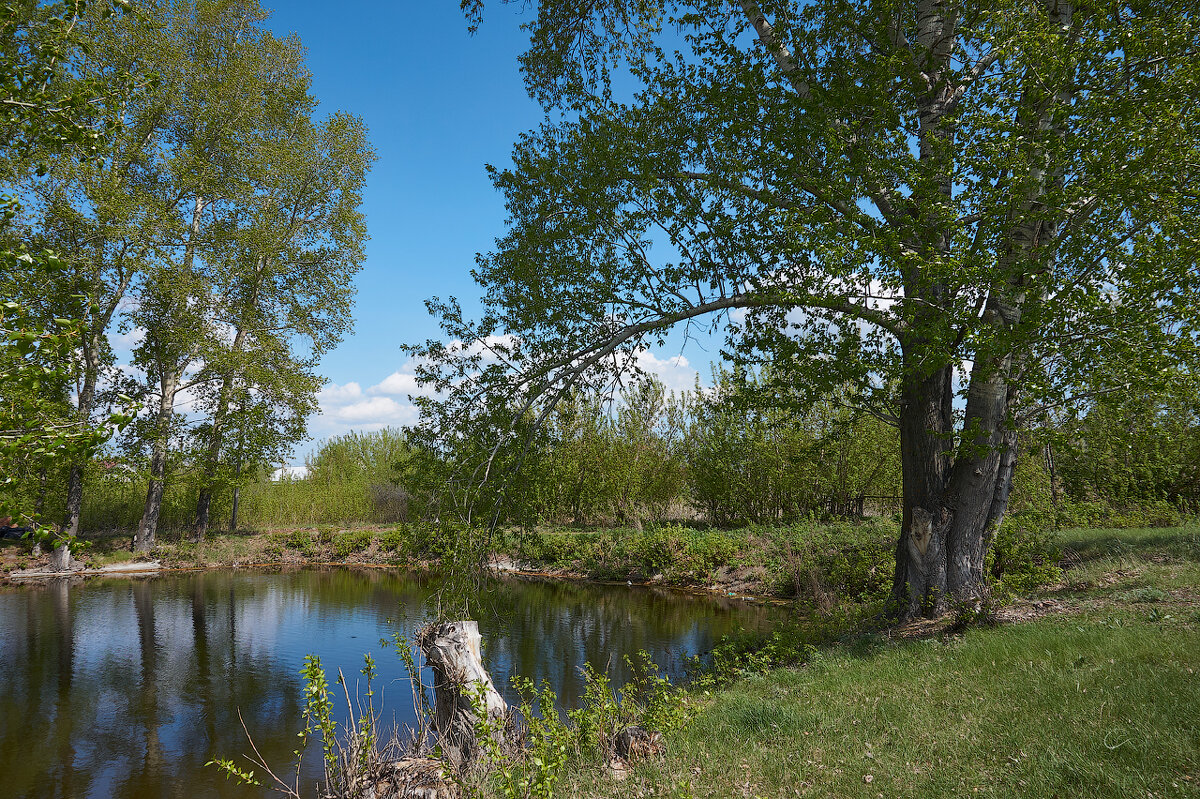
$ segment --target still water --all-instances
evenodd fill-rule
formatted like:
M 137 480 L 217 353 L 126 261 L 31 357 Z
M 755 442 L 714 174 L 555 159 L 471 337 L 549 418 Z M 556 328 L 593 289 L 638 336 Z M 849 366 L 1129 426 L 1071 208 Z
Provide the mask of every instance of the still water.
M 352 687 L 368 651 L 376 659 L 384 725 L 412 721 L 412 700 L 405 673 L 397 655 L 379 644 L 395 630 L 410 635 L 431 616 L 439 585 L 431 578 L 384 570 L 325 569 L 284 572 L 201 572 L 145 578 L 97 579 L 0 589 L 0 798 L 253 797 L 268 792 L 231 785 L 205 762 L 249 751 L 238 713 L 271 766 L 288 768 L 302 718 L 300 669 L 306 654 L 319 655 L 331 679 L 341 667 Z M 585 663 L 608 672 L 617 685 L 626 679 L 622 657 L 644 649 L 672 676 L 680 676 L 689 656 L 707 651 L 720 636 L 741 627 L 756 629 L 769 625 L 779 611 L 736 601 L 692 596 L 651 588 L 512 579 L 490 583 L 475 600 L 472 615 L 480 621 L 485 661 L 498 687 L 512 700 L 511 675 L 548 680 L 566 708 L 577 705 L 584 686 L 579 671 Z M 318 775 L 314 767 L 301 783 L 311 785 Z M 306 758 L 317 768 L 320 754 Z

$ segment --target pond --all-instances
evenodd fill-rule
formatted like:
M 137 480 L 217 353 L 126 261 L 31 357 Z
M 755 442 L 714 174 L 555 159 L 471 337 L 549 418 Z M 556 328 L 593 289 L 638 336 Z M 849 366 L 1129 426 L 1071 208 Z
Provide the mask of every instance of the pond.
M 283 572 L 209 571 L 136 578 L 68 580 L 0 589 L 0 797 L 263 797 L 268 792 L 229 784 L 207 761 L 249 751 L 239 715 L 271 766 L 288 767 L 303 717 L 300 672 L 306 654 L 319 655 L 332 680 L 341 668 L 352 688 L 368 651 L 377 663 L 383 724 L 412 721 L 412 698 L 400 657 L 379 643 L 395 631 L 410 635 L 431 616 L 439 586 L 437 579 L 392 570 L 333 568 Z M 645 649 L 672 678 L 680 677 L 690 656 L 707 651 L 723 635 L 739 628 L 762 629 L 778 618 L 782 611 L 736 600 L 693 596 L 658 588 L 512 578 L 488 583 L 472 601 L 484 642 L 484 659 L 497 685 L 511 701 L 513 674 L 549 682 L 564 707 L 576 707 L 583 690 L 582 665 L 607 671 L 618 686 L 627 678 L 622 657 Z M 309 756 L 308 785 L 317 778 L 318 757 Z

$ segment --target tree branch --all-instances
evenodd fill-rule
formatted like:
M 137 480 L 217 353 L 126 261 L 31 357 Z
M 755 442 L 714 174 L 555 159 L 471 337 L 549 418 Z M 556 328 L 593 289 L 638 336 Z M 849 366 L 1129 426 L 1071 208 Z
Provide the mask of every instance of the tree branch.
M 758 36 L 759 40 L 776 61 L 786 79 L 799 96 L 805 100 L 811 99 L 811 89 L 803 74 L 803 70 L 793 54 L 780 40 L 758 4 L 755 0 L 741 0 L 740 5 L 746 18 Z

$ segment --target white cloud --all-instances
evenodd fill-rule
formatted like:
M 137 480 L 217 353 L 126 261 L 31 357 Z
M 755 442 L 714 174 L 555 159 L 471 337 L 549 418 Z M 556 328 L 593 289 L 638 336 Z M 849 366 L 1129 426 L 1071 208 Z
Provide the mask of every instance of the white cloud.
M 417 384 L 415 376 L 411 374 L 398 371 L 393 373 L 379 383 L 369 388 L 368 393 L 372 394 L 395 395 L 407 396 L 420 393 L 421 389 Z
M 127 352 L 131 351 L 143 342 L 147 332 L 145 328 L 139 326 L 135 326 L 127 331 L 120 333 L 111 339 L 111 345 L 114 350 L 120 352 Z
M 412 421 L 415 417 L 415 409 L 412 405 L 400 403 L 389 397 L 373 397 L 332 409 L 329 413 L 332 419 L 349 423 L 361 422 L 372 423 L 392 423 L 403 424 Z
M 394 375 L 364 391 L 359 383 L 354 381 L 344 384 L 327 384 L 317 396 L 322 413 L 310 419 L 310 435 L 317 440 L 346 434 L 352 431 L 369 432 L 391 426 L 396 427 L 414 424 L 418 418 L 418 410 L 406 397 L 407 392 L 392 391 L 388 388 L 403 388 Z M 383 394 L 402 393 L 405 397 L 402 401 Z
M 414 372 L 413 362 L 411 361 L 393 373 L 380 382 L 367 389 L 366 393 L 370 395 L 387 395 L 407 398 L 411 396 L 433 396 L 437 393 L 432 386 L 419 386 Z
M 636 362 L 640 369 L 657 377 L 669 391 L 683 392 L 692 390 L 695 386 L 698 370 L 691 366 L 687 358 L 682 355 L 677 355 L 661 359 L 652 352 L 648 351 L 642 351 L 635 356 Z
M 339 385 L 331 383 L 322 388 L 318 395 L 318 399 L 324 409 L 325 405 L 337 406 L 361 398 L 363 394 L 360 384 L 352 381 L 344 385 Z

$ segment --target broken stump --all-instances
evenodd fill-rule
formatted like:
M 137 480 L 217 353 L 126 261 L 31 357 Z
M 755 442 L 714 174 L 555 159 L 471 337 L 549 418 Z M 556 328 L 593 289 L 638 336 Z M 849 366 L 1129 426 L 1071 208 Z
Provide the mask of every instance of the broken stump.
M 482 706 L 501 745 L 505 745 L 510 718 L 507 704 L 497 691 L 481 660 L 481 638 L 476 621 L 456 621 L 430 624 L 417 635 L 417 643 L 434 674 L 434 723 L 448 761 L 458 769 L 470 763 L 478 757 L 479 743 L 476 738 L 477 723 L 476 704 L 482 695 Z

